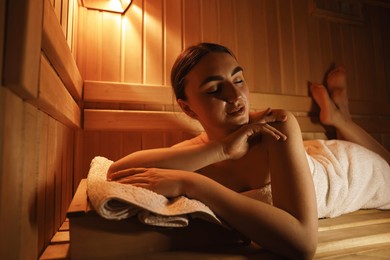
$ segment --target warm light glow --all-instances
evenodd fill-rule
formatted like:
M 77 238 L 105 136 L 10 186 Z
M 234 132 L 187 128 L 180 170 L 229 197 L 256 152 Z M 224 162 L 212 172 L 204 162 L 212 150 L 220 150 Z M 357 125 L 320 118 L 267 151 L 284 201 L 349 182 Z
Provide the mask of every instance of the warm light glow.
M 93 9 L 103 11 L 115 12 L 119 13 L 123 13 L 127 10 L 130 5 L 132 1 L 130 0 L 82 0 L 82 2 L 83 6 L 89 9 Z

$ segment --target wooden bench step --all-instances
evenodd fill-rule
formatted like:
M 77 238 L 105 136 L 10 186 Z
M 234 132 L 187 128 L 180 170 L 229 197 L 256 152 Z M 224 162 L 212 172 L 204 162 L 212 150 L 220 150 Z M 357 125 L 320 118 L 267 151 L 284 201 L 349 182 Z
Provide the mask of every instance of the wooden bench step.
M 390 211 L 377 211 L 379 210 L 366 211 L 362 210 L 355 213 L 345 215 L 337 218 L 320 220 L 319 229 L 319 241 L 317 249 L 316 258 L 318 258 L 348 254 L 356 254 L 371 250 L 383 249 L 390 248 Z
M 330 230 L 340 229 L 354 227 L 385 223 L 390 223 L 390 211 L 366 210 L 360 210 L 360 211 L 339 217 L 338 218 L 322 219 L 319 222 L 319 232 Z
M 52 260 L 56 259 L 57 260 L 62 259 L 60 260 L 70 259 L 70 243 L 63 243 L 61 244 L 51 244 L 46 248 L 44 252 L 39 259 L 42 260 Z

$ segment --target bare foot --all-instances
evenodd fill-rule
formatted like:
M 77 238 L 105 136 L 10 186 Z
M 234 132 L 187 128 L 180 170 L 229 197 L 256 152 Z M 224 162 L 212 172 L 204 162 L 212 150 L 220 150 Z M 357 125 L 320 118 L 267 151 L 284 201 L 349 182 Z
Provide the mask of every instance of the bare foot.
M 346 73 L 344 68 L 342 67 L 337 67 L 328 74 L 327 79 L 327 86 L 329 91 L 331 95 L 331 97 L 335 104 L 340 110 L 343 115 L 347 118 L 351 118 L 350 112 L 349 111 L 349 107 L 347 91 Z
M 315 83 L 313 83 L 310 87 L 311 92 L 314 99 L 319 106 L 320 108 L 320 120 L 322 124 L 327 125 L 332 125 L 334 126 L 342 117 L 340 110 L 337 108 L 335 104 L 329 96 L 327 89 L 323 85 Z

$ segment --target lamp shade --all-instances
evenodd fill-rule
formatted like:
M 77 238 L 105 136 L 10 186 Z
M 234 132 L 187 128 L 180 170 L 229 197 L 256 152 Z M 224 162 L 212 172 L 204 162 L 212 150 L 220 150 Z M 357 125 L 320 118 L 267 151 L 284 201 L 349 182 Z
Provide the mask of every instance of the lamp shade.
M 126 12 L 132 1 L 133 0 L 81 0 L 82 5 L 87 8 L 96 10 L 113 12 L 118 13 L 122 13 Z

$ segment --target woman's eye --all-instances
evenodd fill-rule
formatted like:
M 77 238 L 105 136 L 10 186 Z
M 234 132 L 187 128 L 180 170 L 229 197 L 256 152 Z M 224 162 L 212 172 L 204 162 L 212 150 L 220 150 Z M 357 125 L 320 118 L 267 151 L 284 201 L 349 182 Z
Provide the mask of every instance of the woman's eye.
M 236 84 L 240 84 L 244 82 L 244 80 L 240 79 L 239 80 L 235 80 L 234 83 Z
M 217 87 L 215 88 L 210 89 L 205 93 L 210 94 L 214 94 L 218 92 L 219 90 L 219 88 Z
M 210 87 L 207 91 L 206 93 L 209 94 L 214 94 L 219 92 L 221 88 L 219 85 L 215 85 L 217 86 Z

